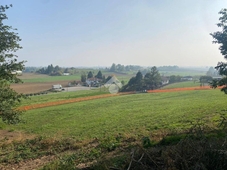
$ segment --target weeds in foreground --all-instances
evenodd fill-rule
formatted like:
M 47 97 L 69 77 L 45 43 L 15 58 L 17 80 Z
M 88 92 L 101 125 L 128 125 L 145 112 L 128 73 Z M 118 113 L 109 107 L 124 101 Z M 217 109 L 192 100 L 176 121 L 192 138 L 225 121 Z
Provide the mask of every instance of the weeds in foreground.
M 104 169 L 129 170 L 144 170 L 148 169 L 155 170 L 175 169 L 190 170 L 211 170 L 215 169 L 222 170 L 227 169 L 227 120 L 223 117 L 221 118 L 219 126 L 213 129 L 210 128 L 203 123 L 198 122 L 190 128 L 187 132 L 182 133 L 174 133 L 167 135 L 161 140 L 158 142 L 154 142 L 148 137 L 143 137 L 141 143 L 137 144 L 124 139 L 123 137 L 118 135 L 116 138 L 107 138 L 101 141 L 96 139 L 86 144 L 88 146 L 79 147 L 73 140 L 67 139 L 60 141 L 50 139 L 38 138 L 21 142 L 16 142 L 6 145 L 1 145 L 1 152 L 0 163 L 13 163 L 28 159 L 38 158 L 44 155 L 56 155 L 57 159 L 45 165 L 41 170 L 56 170 L 65 169 L 69 170 L 82 169 L 106 170 Z M 71 151 L 68 153 L 59 156 L 59 153 L 63 153 L 66 151 Z
M 128 155 L 126 159 L 126 163 L 120 166 L 114 166 L 113 168 L 114 163 L 113 162 L 109 164 L 110 160 L 103 160 L 96 164 L 90 169 L 100 169 L 101 166 L 103 170 L 104 169 L 116 169 L 139 170 L 161 170 L 165 169 L 184 170 L 223 170 L 227 169 L 227 137 L 226 120 L 223 116 L 218 129 L 213 130 L 209 128 L 204 124 L 198 122 L 187 132 L 183 134 L 174 134 L 164 137 L 158 144 L 153 144 L 149 137 L 144 137 L 142 140 L 142 145 L 139 145 L 133 148 L 130 152 L 126 152 L 125 155 Z

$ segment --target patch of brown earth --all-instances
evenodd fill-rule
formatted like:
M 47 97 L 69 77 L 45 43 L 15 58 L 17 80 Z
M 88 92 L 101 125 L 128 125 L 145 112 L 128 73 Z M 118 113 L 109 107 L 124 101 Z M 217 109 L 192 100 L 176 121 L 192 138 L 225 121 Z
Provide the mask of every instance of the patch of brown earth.
M 0 144 L 3 143 L 9 143 L 13 141 L 20 141 L 28 139 L 31 139 L 35 137 L 35 135 L 29 135 L 22 132 L 15 131 L 1 130 L 0 131 Z
M 11 86 L 16 92 L 21 93 L 27 94 L 32 93 L 36 93 L 48 90 L 52 88 L 52 85 L 56 84 L 60 84 L 64 87 L 66 87 L 67 86 L 69 81 L 60 81 L 56 82 L 48 82 L 32 83 L 26 83 L 12 84 Z
M 57 157 L 52 155 L 50 156 L 44 156 L 39 159 L 30 160 L 24 161 L 22 161 L 17 164 L 11 164 L 4 166 L 0 165 L 0 169 L 3 170 L 33 170 L 41 168 L 43 166 L 48 163 L 52 161 Z

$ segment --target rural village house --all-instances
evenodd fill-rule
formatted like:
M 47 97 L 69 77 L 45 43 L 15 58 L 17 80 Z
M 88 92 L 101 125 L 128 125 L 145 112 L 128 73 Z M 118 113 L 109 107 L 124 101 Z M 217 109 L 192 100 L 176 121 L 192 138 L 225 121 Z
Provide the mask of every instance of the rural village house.
M 94 77 L 92 78 L 88 78 L 86 81 L 87 86 L 95 86 L 99 85 L 99 84 L 102 80 L 103 79 L 99 79 Z
M 169 83 L 169 78 L 167 77 L 161 77 L 162 85 L 170 84 Z

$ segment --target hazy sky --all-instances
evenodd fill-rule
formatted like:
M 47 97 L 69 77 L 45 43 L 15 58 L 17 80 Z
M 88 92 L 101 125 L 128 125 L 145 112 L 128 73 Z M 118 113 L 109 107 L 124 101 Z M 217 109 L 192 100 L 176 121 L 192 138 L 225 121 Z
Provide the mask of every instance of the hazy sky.
M 27 60 L 26 66 L 46 66 L 50 64 L 62 66 L 110 66 L 112 63 L 128 65 L 157 66 L 167 65 L 190 66 L 215 66 L 217 62 L 224 60 L 218 49 L 218 45 L 212 44 L 212 38 L 209 34 L 218 30 L 217 23 L 220 16 L 218 13 L 222 8 L 227 8 L 227 0 L 0 0 L 0 5 L 12 4 L 14 8 L 10 8 L 6 13 L 9 19 L 4 23 L 18 29 L 17 31 L 22 39 L 20 44 L 24 48 L 16 53 L 20 60 Z

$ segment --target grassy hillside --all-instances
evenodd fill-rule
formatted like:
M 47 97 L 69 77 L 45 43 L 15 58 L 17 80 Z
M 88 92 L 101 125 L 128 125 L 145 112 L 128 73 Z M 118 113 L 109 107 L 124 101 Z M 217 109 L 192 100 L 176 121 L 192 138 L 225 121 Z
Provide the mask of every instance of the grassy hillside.
M 138 136 L 148 135 L 154 131 L 161 130 L 179 130 L 188 128 L 191 126 L 191 122 L 195 122 L 199 119 L 204 118 L 215 123 L 215 120 L 219 119 L 220 114 L 226 114 L 224 109 L 226 104 L 226 96 L 218 90 L 206 90 L 202 91 L 175 92 L 167 93 L 139 94 L 120 96 L 108 98 L 63 105 L 27 111 L 24 116 L 25 124 L 21 124 L 17 126 L 8 126 L 0 123 L 1 128 L 21 130 L 46 136 L 71 137 L 82 140 L 84 139 L 101 138 L 108 136 L 113 136 L 120 133 L 134 136 Z
M 226 129 L 220 131 L 221 127 L 217 128 L 222 119 L 221 116 L 227 117 L 226 107 L 226 95 L 217 90 L 198 90 L 196 91 L 189 91 L 162 93 L 148 93 L 118 96 L 103 99 L 99 99 L 27 111 L 24 116 L 25 123 L 14 126 L 10 126 L 0 122 L 1 134 L 8 135 L 0 139 L 0 169 L 26 169 L 28 164 L 30 169 L 39 169 L 43 167 L 43 170 L 60 169 L 80 169 L 90 167 L 87 169 L 130 169 L 150 169 L 154 167 L 157 169 L 163 169 L 163 167 L 174 167 L 171 169 L 194 169 L 200 167 L 205 167 L 208 169 L 226 169 L 226 162 L 227 158 L 223 156 L 222 151 L 226 149 Z M 82 96 L 87 96 L 97 94 L 97 91 L 86 91 L 74 93 L 59 93 L 51 95 L 35 96 L 26 104 L 38 103 L 41 101 L 45 102 L 51 100 L 55 101 L 60 99 L 75 98 Z M 13 133 L 17 139 L 23 140 L 11 142 Z
M 185 81 L 181 82 L 173 83 L 163 87 L 162 89 L 168 89 L 177 88 L 192 87 L 200 87 L 200 83 L 199 82 L 189 81 Z
M 44 95 L 36 96 L 31 96 L 27 99 L 23 99 L 21 103 L 21 106 L 29 105 L 34 104 L 49 102 L 63 100 L 78 98 L 83 97 L 93 96 L 97 95 L 108 94 L 109 92 L 107 90 L 101 89 L 101 92 L 100 89 L 95 89 L 93 90 L 86 90 L 70 92 L 51 93 L 49 93 Z

